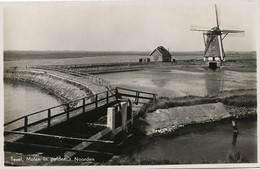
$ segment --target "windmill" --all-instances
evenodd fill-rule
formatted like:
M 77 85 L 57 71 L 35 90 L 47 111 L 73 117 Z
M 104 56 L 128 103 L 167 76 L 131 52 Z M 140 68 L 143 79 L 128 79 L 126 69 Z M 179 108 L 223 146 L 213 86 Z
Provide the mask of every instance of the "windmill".
M 232 30 L 220 29 L 219 26 L 218 16 L 216 4 L 215 3 L 216 22 L 217 25 L 214 27 L 210 29 L 196 29 L 192 28 L 191 31 L 202 31 L 203 33 L 203 38 L 205 46 L 204 57 L 204 59 L 203 60 L 208 63 L 209 68 L 211 68 L 215 69 L 221 67 L 222 64 L 225 60 L 226 55 L 225 54 L 222 41 L 223 41 L 226 36 L 230 33 L 242 33 L 245 31 L 237 30 Z

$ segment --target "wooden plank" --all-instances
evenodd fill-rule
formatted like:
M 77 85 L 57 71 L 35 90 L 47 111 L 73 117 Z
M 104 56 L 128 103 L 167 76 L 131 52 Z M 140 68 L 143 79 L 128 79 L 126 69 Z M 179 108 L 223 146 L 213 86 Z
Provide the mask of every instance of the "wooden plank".
M 90 139 L 94 139 L 97 140 L 101 138 L 107 134 L 111 132 L 112 131 L 108 128 L 105 129 L 100 132 L 96 134 L 91 137 L 90 138 Z M 83 142 L 79 144 L 72 148 L 72 149 L 77 150 L 82 150 L 93 144 L 93 142 L 84 142 L 83 140 Z M 64 156 L 69 157 L 73 157 L 76 153 L 69 151 L 67 152 L 66 153 L 65 151 Z
M 47 121 L 42 121 L 44 122 L 39 123 L 36 125 L 31 126 L 29 125 L 31 127 L 28 127 L 28 131 L 31 132 L 37 132 L 47 128 Z M 67 120 L 66 117 L 66 111 L 64 115 L 64 112 L 63 115 L 58 118 L 56 118 L 52 119 L 52 123 L 51 126 L 54 126 L 61 123 L 61 122 L 65 122 Z M 5 135 L 4 139 L 10 141 L 16 141 L 24 137 L 23 136 L 23 135 L 10 134 L 6 136 Z M 82 110 L 74 110 L 74 113 L 70 115 L 72 116 L 70 117 L 74 117 L 82 113 Z
M 14 120 L 4 124 L 4 127 L 15 122 L 20 120 L 24 118 L 24 116 L 21 117 Z
M 128 94 L 122 93 L 118 93 L 119 95 L 124 96 L 136 98 L 137 96 L 135 95 Z M 154 100 L 152 99 L 154 98 L 150 97 L 139 96 L 137 97 L 143 99 Z
M 144 92 L 142 91 L 130 89 L 119 87 L 116 88 L 119 89 L 128 91 L 137 92 L 145 94 L 153 95 L 157 95 L 154 93 Z
M 115 132 L 115 136 L 116 135 L 122 131 L 122 124 L 121 126 L 117 127 L 114 132 Z
M 105 140 L 100 140 L 86 139 L 80 138 L 70 137 L 55 135 L 51 135 L 39 133 L 26 132 L 12 131 L 4 131 L 4 133 L 20 134 L 24 135 L 33 136 L 45 137 L 57 139 L 72 140 L 80 141 L 91 142 L 95 142 L 102 143 L 111 144 L 115 143 L 113 141 Z
M 117 146 L 121 146 L 127 139 L 133 136 L 133 134 L 131 134 L 127 135 L 127 136 L 122 142 L 117 144 Z
M 5 141 L 4 144 L 7 145 L 16 145 L 29 147 L 40 148 L 44 150 L 49 149 L 58 151 L 57 150 L 67 151 L 76 152 L 85 153 L 100 154 L 109 155 L 113 155 L 113 153 L 105 152 L 96 151 L 90 150 L 80 150 L 67 148 L 54 146 L 41 145 L 37 144 L 30 144 L 26 143 L 26 144 L 19 142 L 9 142 Z
M 87 125 L 96 126 L 103 127 L 107 127 L 107 125 L 106 124 L 102 124 L 92 123 L 86 123 Z

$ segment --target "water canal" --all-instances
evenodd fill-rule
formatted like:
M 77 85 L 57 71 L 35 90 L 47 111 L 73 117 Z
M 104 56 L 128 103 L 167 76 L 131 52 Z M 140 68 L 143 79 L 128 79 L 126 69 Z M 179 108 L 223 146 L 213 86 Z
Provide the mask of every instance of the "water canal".
M 201 163 L 216 163 L 219 161 L 223 162 L 227 160 L 227 156 L 229 152 L 239 152 L 251 163 L 257 162 L 257 120 L 247 119 L 237 121 L 239 132 L 237 139 L 233 139 L 233 131 L 231 123 L 228 121 L 220 122 L 209 124 L 205 124 L 199 127 L 192 126 L 192 130 L 186 131 L 178 136 L 158 137 L 145 137 L 134 146 L 132 152 L 135 152 L 129 156 L 135 158 L 140 158 L 143 160 L 152 161 L 150 160 L 162 161 L 166 160 L 172 163 L 194 163 L 192 164 Z M 185 130 L 190 130 L 188 129 L 182 129 Z
M 5 110 L 4 117 L 4 123 L 11 121 L 25 115 L 32 113 L 51 107 L 56 106 L 60 104 L 57 99 L 53 96 L 52 95 L 48 95 L 46 91 L 37 86 L 28 83 L 22 82 L 17 82 L 6 80 L 4 82 L 4 112 Z

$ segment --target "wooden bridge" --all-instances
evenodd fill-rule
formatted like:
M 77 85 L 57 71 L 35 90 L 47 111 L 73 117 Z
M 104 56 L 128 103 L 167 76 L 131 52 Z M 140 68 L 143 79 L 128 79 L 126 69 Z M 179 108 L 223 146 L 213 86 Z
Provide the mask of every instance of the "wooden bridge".
M 4 138 L 5 160 L 6 165 L 22 165 L 15 163 L 8 158 L 10 153 L 34 154 L 40 152 L 41 156 L 48 157 L 55 157 L 59 156 L 68 158 L 79 157 L 84 157 L 88 156 L 95 157 L 95 160 L 101 161 L 111 157 L 115 151 L 116 146 L 120 145 L 131 133 L 134 125 L 134 118 L 138 113 L 137 105 L 142 104 L 150 100 L 155 101 L 156 99 L 156 94 L 140 91 L 117 87 L 113 90 L 100 93 L 89 97 L 83 98 L 64 104 L 53 107 L 30 114 L 21 117 L 5 124 L 4 125 Z M 53 162 L 47 161 L 42 165 L 53 165 Z M 67 163 L 63 161 L 63 163 L 56 162 L 55 165 L 63 165 Z M 31 163 L 23 165 L 32 165 Z

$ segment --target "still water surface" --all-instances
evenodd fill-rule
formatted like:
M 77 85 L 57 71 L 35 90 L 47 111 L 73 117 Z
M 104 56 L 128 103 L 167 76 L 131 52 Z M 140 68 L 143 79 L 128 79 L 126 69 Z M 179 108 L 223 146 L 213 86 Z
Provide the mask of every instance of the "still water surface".
M 244 155 L 250 163 L 257 162 L 257 124 L 256 120 L 249 119 L 247 120 L 241 120 L 237 122 L 239 133 L 236 140 L 233 140 L 233 131 L 232 127 L 231 122 L 221 122 L 210 124 L 205 125 L 207 126 L 202 126 L 197 129 L 193 128 L 188 134 L 184 134 L 168 138 L 157 137 L 147 138 L 143 139 L 134 149 L 135 153 L 134 152 L 133 156 L 137 156 L 144 160 L 156 160 L 160 161 L 167 160 L 173 163 L 179 162 L 182 163 L 200 163 L 204 162 L 215 163 L 219 160 L 223 162 L 227 159 L 228 152 L 239 152 Z
M 60 104 L 57 100 L 57 99 L 50 95 L 46 94 L 46 91 L 43 90 L 39 87 L 24 82 L 20 82 L 6 81 L 5 79 L 4 84 L 4 123 L 8 122 L 15 119 L 28 114 L 32 113 L 51 107 L 56 106 Z
M 215 71 L 208 69 L 197 68 L 189 70 L 177 70 L 165 68 L 158 69 L 150 69 L 139 71 L 112 73 L 102 74 L 98 76 L 110 82 L 112 85 L 130 88 L 138 90 L 153 92 L 160 96 L 173 97 L 177 97 L 191 95 L 204 96 L 211 95 L 215 95 L 222 91 L 234 90 L 245 89 L 256 89 L 256 72 L 239 72 L 222 69 Z

